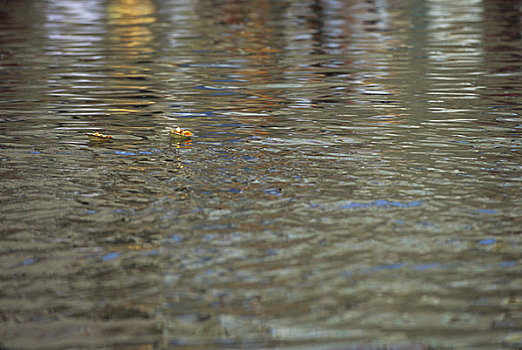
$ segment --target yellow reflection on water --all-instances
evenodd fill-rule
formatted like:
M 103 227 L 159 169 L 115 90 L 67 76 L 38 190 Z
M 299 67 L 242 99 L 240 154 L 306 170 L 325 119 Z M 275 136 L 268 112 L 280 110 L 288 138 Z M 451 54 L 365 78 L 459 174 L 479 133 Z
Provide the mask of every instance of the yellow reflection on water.
M 115 84 L 112 91 L 121 91 L 121 97 L 116 108 L 112 108 L 109 112 L 122 114 L 131 113 L 138 113 L 142 109 L 135 109 L 137 105 L 141 107 L 154 104 L 155 102 L 147 99 L 139 98 L 131 98 L 137 91 L 149 89 L 147 84 L 141 86 L 135 82 L 146 80 L 149 76 L 149 68 L 145 65 L 136 62 L 138 60 L 147 60 L 155 51 L 152 44 L 156 40 L 150 24 L 156 23 L 156 9 L 152 0 L 109 0 L 106 7 L 108 26 L 108 37 L 114 49 L 110 54 L 114 58 L 110 63 L 111 83 Z M 129 79 L 133 80 L 132 84 Z
M 127 54 L 151 53 L 152 49 L 149 45 L 153 40 L 153 34 L 148 25 L 156 21 L 155 15 L 155 8 L 151 0 L 113 0 L 108 3 L 107 12 L 109 23 L 115 25 L 110 30 L 110 39 L 119 43 L 128 50 Z
M 113 21 L 120 25 L 133 25 L 146 24 L 155 22 L 155 19 L 152 15 L 156 12 L 152 1 L 148 0 L 114 0 L 109 2 L 107 9 L 108 9 L 108 17 L 110 21 Z

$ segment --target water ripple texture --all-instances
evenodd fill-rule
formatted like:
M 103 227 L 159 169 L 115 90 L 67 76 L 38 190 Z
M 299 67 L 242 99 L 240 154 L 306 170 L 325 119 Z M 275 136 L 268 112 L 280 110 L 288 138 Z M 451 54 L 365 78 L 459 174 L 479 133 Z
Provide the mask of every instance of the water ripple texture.
M 246 1 L 172 0 L 0 1 L 0 349 L 324 349 L 517 349 L 522 347 L 521 291 L 522 161 L 521 2 L 504 0 Z M 190 139 L 175 139 L 169 131 L 177 126 L 194 133 Z M 86 136 L 96 132 L 113 136 L 104 140 Z

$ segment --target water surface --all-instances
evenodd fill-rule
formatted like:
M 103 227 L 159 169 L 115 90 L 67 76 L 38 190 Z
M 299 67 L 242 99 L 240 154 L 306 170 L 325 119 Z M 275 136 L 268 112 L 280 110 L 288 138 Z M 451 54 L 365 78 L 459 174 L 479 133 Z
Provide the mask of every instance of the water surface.
M 0 343 L 6 349 L 104 348 L 109 349 L 210 349 L 215 348 L 342 349 L 392 347 L 403 349 L 514 348 L 522 347 L 520 239 L 521 215 L 521 101 L 522 81 L 521 2 L 484 0 L 266 1 L 30 0 L 0 2 Z M 177 143 L 169 137 L 168 128 L 179 125 L 196 133 L 192 141 Z M 114 135 L 111 143 L 90 142 L 84 133 L 97 131 Z

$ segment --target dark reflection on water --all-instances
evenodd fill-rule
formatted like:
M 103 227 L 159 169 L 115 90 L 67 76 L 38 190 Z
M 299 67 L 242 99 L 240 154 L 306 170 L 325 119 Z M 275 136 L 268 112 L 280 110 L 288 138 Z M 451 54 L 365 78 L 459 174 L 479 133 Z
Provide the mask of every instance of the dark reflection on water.
M 446 1 L 257 1 L 50 0 L 0 2 L 0 346 L 10 349 L 74 348 L 183 349 L 240 348 L 342 349 L 392 347 L 403 349 L 454 348 L 517 348 L 522 346 L 520 285 L 521 169 L 521 2 L 484 0 Z M 167 128 L 178 124 L 196 133 L 194 139 L 180 144 L 169 138 Z M 89 142 L 85 132 L 112 133 L 113 143 Z

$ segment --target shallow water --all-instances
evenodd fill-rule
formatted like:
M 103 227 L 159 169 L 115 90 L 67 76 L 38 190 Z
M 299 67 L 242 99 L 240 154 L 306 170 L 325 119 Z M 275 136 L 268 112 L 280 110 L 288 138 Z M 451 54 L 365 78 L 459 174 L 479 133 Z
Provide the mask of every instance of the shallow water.
M 522 346 L 520 241 L 521 225 L 521 179 L 522 3 L 518 1 L 469 0 L 455 1 L 272 1 L 244 2 L 121 0 L 37 1 L 0 1 L 0 347 L 10 349 L 96 348 L 147 349 L 276 348 L 280 349 L 431 348 L 517 348 Z M 179 143 L 169 137 L 168 128 L 177 124 L 196 133 L 192 140 Z M 84 133 L 97 131 L 114 135 L 113 143 L 90 142 Z

